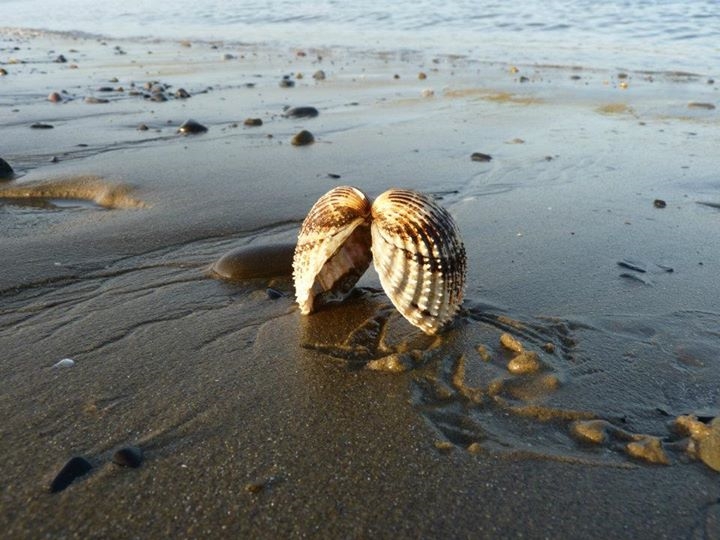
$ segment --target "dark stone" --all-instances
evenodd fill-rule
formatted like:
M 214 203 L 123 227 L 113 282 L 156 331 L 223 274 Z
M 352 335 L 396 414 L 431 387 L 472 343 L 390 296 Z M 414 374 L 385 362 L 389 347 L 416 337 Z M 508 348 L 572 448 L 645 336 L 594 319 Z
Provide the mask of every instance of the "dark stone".
M 87 460 L 79 455 L 70 459 L 63 467 L 50 484 L 49 489 L 50 493 L 56 493 L 61 491 L 68 487 L 75 479 L 88 473 L 92 468 L 92 464 Z
M 315 107 L 307 106 L 302 106 L 300 107 L 295 107 L 288 110 L 284 113 L 284 117 L 303 118 L 313 118 L 319 116 L 319 111 Z
M 99 92 L 112 92 L 116 90 L 112 87 L 104 86 L 100 87 L 98 87 L 97 90 Z
M 184 99 L 189 98 L 192 96 L 183 88 L 179 88 L 175 93 L 175 97 L 179 99 Z
M 263 123 L 262 119 L 258 118 L 248 118 L 244 120 L 244 125 L 247 126 L 261 126 L 264 124 Z
M 30 126 L 33 129 L 53 129 L 54 127 L 53 125 L 41 123 L 37 122 L 39 123 L 35 123 Z
M 328 175 L 327 176 L 332 179 L 340 179 L 341 177 L 341 175 L 334 173 L 328 173 Z
M 313 74 L 313 78 L 316 80 L 324 80 L 326 79 L 326 75 L 324 71 L 322 70 L 318 70 Z
M 492 160 L 492 156 L 480 152 L 476 152 L 471 155 L 471 159 L 472 161 L 483 162 L 488 162 Z
M 92 104 L 103 104 L 110 103 L 108 99 L 101 98 L 97 98 L 93 96 L 88 96 L 84 98 L 85 103 Z
M 659 209 L 666 208 L 667 204 L 666 201 L 665 201 L 661 199 L 655 199 L 653 203 L 654 207 Z
M 0 158 L 0 181 L 11 180 L 15 175 L 14 171 L 12 168 L 4 159 Z
M 59 158 L 57 156 L 53 156 L 50 160 L 51 163 L 57 163 L 59 162 Z
M 184 134 L 184 135 L 204 133 L 208 131 L 208 128 L 192 119 L 186 121 L 179 127 L 178 132 Z
M 57 63 L 66 63 L 67 61 L 68 60 L 64 57 L 65 56 L 61 54 L 55 58 L 54 62 Z
M 294 136 L 291 140 L 291 144 L 297 146 L 308 145 L 313 143 L 315 139 L 312 133 L 306 130 L 302 130 Z
M 0 76 L 4 76 L 8 75 L 8 73 L 6 69 L 2 68 L 0 68 Z
M 120 449 L 113 454 L 112 462 L 120 466 L 136 468 L 142 464 L 144 458 L 142 449 L 136 446 L 128 446 Z
M 291 88 L 295 86 L 295 82 L 291 80 L 288 78 L 284 78 L 280 81 L 279 86 L 282 88 Z
M 526 76 L 520 76 L 519 81 L 521 83 L 525 83 L 530 81 L 530 79 Z
M 62 101 L 62 97 L 60 93 L 56 92 L 51 92 L 48 96 L 48 101 L 55 103 L 61 102 Z
M 273 300 L 278 299 L 284 296 L 285 295 L 281 292 L 275 289 L 271 288 L 267 288 L 266 291 L 268 298 Z
M 149 130 L 149 127 L 145 124 L 143 123 L 139 125 L 138 124 L 137 129 L 139 131 L 145 131 Z

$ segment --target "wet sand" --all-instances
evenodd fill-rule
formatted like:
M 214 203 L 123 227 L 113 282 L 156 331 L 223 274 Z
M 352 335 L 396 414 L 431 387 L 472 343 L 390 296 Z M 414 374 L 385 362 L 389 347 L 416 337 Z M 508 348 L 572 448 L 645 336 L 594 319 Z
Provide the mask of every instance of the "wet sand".
M 720 521 L 719 444 L 720 343 L 717 146 L 720 125 L 717 107 L 720 90 L 709 74 L 631 72 L 590 66 L 516 66 L 511 58 L 479 59 L 403 51 L 372 52 L 84 39 L 4 33 L 1 40 L 0 153 L 17 175 L 0 183 L 0 391 L 1 527 L 11 537 L 397 536 L 714 538 Z M 373 197 L 393 186 L 431 192 L 455 217 L 467 247 L 469 273 L 465 303 L 455 324 L 438 338 L 424 336 L 394 311 L 370 269 L 352 299 L 308 317 L 299 315 L 281 247 L 294 241 L 301 221 L 318 196 L 338 185 L 355 185 Z M 48 491 L 53 479 L 73 455 L 86 458 L 93 468 L 57 493 Z M 137 445 L 145 457 L 137 469 L 113 464 L 116 450 Z M 190 118 L 209 128 L 206 133 L 183 136 L 177 129 Z M 285 107 L 317 107 L 316 118 L 288 118 Z M 313 133 L 315 143 L 297 147 L 290 140 L 303 129 Z M 254 277 L 259 253 L 270 255 L 267 277 Z M 145 83 L 162 87 L 168 101 L 153 101 Z M 490 155 L 491 161 L 473 161 L 475 151 Z M 245 118 L 261 118 L 262 126 L 245 126 Z M 47 101 L 50 92 L 60 92 L 62 103 Z M 52 367 L 66 357 L 75 365 Z M 88 95 L 110 102 L 89 104 Z M 192 97 L 175 98 L 180 87 Z

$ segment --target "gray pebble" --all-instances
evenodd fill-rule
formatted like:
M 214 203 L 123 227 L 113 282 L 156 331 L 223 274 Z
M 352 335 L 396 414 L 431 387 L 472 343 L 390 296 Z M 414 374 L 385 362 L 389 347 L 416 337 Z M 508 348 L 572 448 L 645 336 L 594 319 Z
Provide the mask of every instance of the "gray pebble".
M 49 487 L 49 491 L 52 493 L 56 493 L 61 491 L 68 487 L 75 479 L 88 473 L 92 468 L 92 464 L 87 460 L 80 456 L 75 456 L 68 461 L 54 478 Z
M 7 163 L 4 159 L 0 158 L 0 181 L 4 181 L 13 179 L 15 175 L 13 168 Z
M 120 466 L 136 468 L 142 464 L 144 456 L 143 455 L 142 449 L 136 446 L 128 446 L 120 449 L 113 454 L 112 462 Z

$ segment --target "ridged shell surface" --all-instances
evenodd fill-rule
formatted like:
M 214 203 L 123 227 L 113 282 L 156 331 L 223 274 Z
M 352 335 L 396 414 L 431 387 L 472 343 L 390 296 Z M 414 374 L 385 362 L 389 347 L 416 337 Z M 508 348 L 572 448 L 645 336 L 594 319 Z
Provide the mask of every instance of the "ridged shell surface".
M 293 259 L 293 272 L 297 301 L 303 314 L 308 314 L 324 303 L 344 299 L 368 267 L 371 260 L 369 220 L 371 211 L 370 202 L 362 192 L 350 186 L 342 186 L 333 189 L 321 197 L 313 206 L 302 224 Z
M 391 189 L 380 195 L 373 203 L 371 233 L 374 264 L 384 290 L 394 305 L 408 321 L 428 334 L 434 334 L 444 327 L 455 315 L 463 299 L 466 273 L 466 255 L 459 231 L 450 214 L 430 198 L 418 192 L 400 189 Z

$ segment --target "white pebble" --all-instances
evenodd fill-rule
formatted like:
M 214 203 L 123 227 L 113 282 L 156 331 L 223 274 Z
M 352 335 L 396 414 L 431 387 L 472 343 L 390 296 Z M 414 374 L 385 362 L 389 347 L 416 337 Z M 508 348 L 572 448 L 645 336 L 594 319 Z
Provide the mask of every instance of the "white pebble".
M 71 367 L 75 365 L 75 361 L 69 358 L 64 358 L 52 366 L 55 367 L 60 367 L 62 368 L 67 367 Z

